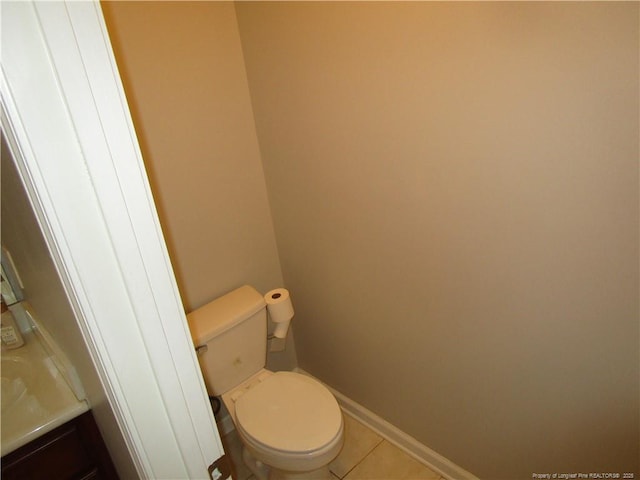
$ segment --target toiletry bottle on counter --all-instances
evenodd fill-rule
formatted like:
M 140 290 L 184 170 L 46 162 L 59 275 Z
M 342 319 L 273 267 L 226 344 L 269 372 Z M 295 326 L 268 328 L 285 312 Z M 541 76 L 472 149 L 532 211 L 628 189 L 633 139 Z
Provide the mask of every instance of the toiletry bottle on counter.
M 24 340 L 14 318 L 12 313 L 5 304 L 3 300 L 1 303 L 1 341 L 3 349 L 11 349 L 18 348 L 24 345 Z

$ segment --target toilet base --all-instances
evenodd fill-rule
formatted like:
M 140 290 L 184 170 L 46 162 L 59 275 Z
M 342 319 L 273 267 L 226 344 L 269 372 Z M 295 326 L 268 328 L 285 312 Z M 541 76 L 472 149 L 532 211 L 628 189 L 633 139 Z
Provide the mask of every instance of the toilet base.
M 247 467 L 253 474 L 257 480 L 269 480 L 270 467 L 255 458 L 243 444 L 242 449 L 242 458 L 244 463 Z
M 330 480 L 335 479 L 330 472 L 329 467 L 325 465 L 325 467 L 309 472 L 287 472 L 275 470 L 272 470 L 268 480 Z
M 254 457 L 243 444 L 242 451 L 242 458 L 244 463 L 258 480 L 331 480 L 335 478 L 330 472 L 328 465 L 312 471 L 306 472 L 291 472 L 279 470 L 269 466 Z

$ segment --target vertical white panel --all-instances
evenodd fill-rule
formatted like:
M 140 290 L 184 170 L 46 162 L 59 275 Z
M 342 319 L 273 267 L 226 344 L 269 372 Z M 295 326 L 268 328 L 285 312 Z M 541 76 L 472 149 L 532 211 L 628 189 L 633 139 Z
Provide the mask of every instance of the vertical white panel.
M 20 165 L 62 275 L 80 317 L 79 321 L 111 403 L 141 476 L 149 478 L 206 478 L 208 466 L 223 452 L 199 370 L 142 163 L 141 157 L 99 7 L 95 2 L 10 2 L 3 5 L 2 101 L 7 125 L 15 135 L 25 164 Z

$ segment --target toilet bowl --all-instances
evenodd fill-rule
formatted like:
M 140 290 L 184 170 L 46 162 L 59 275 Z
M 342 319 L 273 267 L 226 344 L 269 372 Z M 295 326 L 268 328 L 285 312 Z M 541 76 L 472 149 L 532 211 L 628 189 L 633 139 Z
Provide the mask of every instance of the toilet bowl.
M 270 478 L 329 478 L 328 465 L 338 454 L 342 446 L 344 425 L 341 410 L 331 392 L 319 382 L 305 375 L 291 372 L 272 372 L 263 369 L 233 390 L 224 394 L 222 398 L 231 416 L 239 436 L 248 452 L 244 454 L 245 463 L 260 480 Z
M 204 379 L 209 395 L 220 396 L 230 414 L 243 446 L 243 460 L 258 480 L 293 479 L 318 479 L 331 478 L 327 464 L 338 455 L 342 446 L 344 429 L 342 413 L 335 398 L 325 386 L 311 377 L 293 372 L 272 372 L 266 369 L 267 321 L 265 300 L 253 287 L 245 285 L 189 313 L 187 317 Z

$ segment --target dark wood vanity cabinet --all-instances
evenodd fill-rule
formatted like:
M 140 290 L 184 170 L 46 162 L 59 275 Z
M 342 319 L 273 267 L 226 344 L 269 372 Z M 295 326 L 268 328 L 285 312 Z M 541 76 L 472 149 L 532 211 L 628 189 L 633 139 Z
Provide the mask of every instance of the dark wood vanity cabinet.
M 79 480 L 98 479 L 105 480 L 118 479 L 117 474 L 90 410 L 14 451 L 2 457 L 1 476 L 2 480 L 45 480 Z

